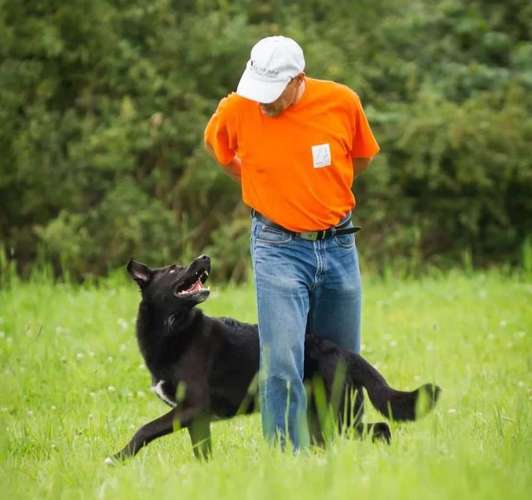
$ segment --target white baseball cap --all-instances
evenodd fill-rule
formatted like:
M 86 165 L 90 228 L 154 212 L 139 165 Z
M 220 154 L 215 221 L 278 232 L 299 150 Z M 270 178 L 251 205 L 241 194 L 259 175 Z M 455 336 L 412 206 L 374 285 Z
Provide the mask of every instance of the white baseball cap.
M 305 67 L 305 62 L 302 48 L 293 39 L 282 36 L 271 36 L 262 39 L 254 45 L 251 51 L 250 58 L 239 82 L 236 93 L 241 96 L 257 102 L 267 104 L 275 101 L 281 94 L 290 80 L 303 71 Z

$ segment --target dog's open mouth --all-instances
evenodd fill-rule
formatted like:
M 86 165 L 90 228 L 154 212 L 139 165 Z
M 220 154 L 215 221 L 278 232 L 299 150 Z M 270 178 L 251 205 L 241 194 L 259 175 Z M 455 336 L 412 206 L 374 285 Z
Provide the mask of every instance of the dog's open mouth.
M 207 270 L 200 270 L 187 279 L 181 284 L 177 286 L 175 291 L 175 295 L 179 297 L 185 296 L 194 295 L 200 292 L 208 291 L 208 288 L 204 286 L 209 274 Z

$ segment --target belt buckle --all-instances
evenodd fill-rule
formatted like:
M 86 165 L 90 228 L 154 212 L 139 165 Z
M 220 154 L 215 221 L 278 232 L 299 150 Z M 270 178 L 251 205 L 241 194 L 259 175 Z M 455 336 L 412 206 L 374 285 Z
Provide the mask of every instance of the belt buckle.
M 299 233 L 299 236 L 303 239 L 309 241 L 316 241 L 318 238 L 318 233 L 320 232 L 315 231 L 313 232 L 305 232 Z

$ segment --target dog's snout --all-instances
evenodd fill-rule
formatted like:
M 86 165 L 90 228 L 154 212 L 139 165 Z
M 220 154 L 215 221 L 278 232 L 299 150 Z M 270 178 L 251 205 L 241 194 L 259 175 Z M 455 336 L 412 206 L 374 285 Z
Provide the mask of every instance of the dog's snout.
M 202 254 L 195 259 L 193 263 L 194 269 L 197 266 L 202 269 L 204 269 L 208 272 L 210 272 L 211 264 L 211 260 L 209 256 L 204 254 Z

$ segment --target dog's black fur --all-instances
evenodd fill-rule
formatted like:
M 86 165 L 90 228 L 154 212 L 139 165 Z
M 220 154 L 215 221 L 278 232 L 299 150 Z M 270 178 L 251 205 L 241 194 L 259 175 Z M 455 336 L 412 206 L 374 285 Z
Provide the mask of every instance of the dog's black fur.
M 127 270 L 140 286 L 142 296 L 137 319 L 137 338 L 141 353 L 152 376 L 154 392 L 173 408 L 167 413 L 141 427 L 126 446 L 109 460 L 120 460 L 134 455 L 144 446 L 156 438 L 173 432 L 175 428 L 187 428 L 191 437 L 194 453 L 199 458 L 209 457 L 211 451 L 210 421 L 219 418 L 229 418 L 239 413 L 249 413 L 256 409 L 256 376 L 259 366 L 259 343 L 257 326 L 226 318 L 210 318 L 195 306 L 208 298 L 209 290 L 203 286 L 210 271 L 210 258 L 202 255 L 185 268 L 175 265 L 154 269 L 132 260 L 128 263 Z M 366 432 L 389 443 L 391 435 L 388 425 L 383 422 L 365 425 L 361 423 L 363 400 L 362 388 L 366 388 L 370 401 L 381 414 L 395 420 L 413 420 L 432 409 L 437 401 L 440 391 L 438 386 L 427 384 L 412 392 L 403 392 L 392 389 L 379 372 L 360 356 L 341 349 L 331 342 L 307 334 L 305 345 L 305 381 L 309 390 L 308 421 L 313 442 L 322 443 L 324 439 L 323 420 L 319 402 L 325 398 L 341 429 L 355 429 L 359 435 Z

